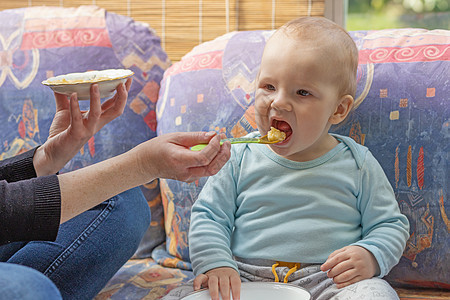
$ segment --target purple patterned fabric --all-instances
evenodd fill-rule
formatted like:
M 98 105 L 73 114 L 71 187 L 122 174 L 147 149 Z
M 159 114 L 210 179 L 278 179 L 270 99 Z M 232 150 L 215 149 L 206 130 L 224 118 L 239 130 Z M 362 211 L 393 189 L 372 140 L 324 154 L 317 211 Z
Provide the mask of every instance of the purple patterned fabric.
M 80 168 L 119 154 L 146 140 L 156 136 L 156 102 L 163 73 L 170 64 L 167 56 L 160 46 L 160 39 L 145 25 L 135 22 L 130 18 L 107 12 L 95 6 L 81 6 L 77 8 L 45 7 L 33 7 L 0 11 L 0 17 L 3 21 L 0 27 L 0 121 L 1 131 L 0 159 L 15 155 L 45 142 L 55 110 L 53 91 L 40 83 L 49 77 L 67 73 L 116 68 L 130 69 L 135 73 L 126 108 L 122 116 L 108 124 L 88 142 L 76 157 L 67 164 L 62 172 Z M 153 247 L 164 241 L 164 232 L 162 226 L 163 211 L 159 201 L 153 201 L 160 199 L 159 184 L 157 180 L 141 188 L 151 204 L 156 207 L 152 211 L 152 225 L 147 235 L 152 237 L 144 240 L 137 254 L 139 256 L 149 256 Z M 90 101 L 80 101 L 81 109 L 88 109 Z
M 448 275 L 450 242 L 449 235 L 450 227 L 447 216 L 450 212 L 449 197 L 449 165 L 450 115 L 448 78 L 450 74 L 450 33 L 444 30 L 399 29 L 350 33 L 359 47 L 358 85 L 355 110 L 346 124 L 333 131 L 350 136 L 360 143 L 368 146 L 383 167 L 395 191 L 400 208 L 408 217 L 411 223 L 411 236 L 399 265 L 394 268 L 387 278 L 391 283 L 399 286 L 450 287 Z M 215 40 L 197 46 L 180 61 L 167 70 L 161 84 L 160 97 L 157 104 L 158 118 L 158 134 L 179 131 L 212 130 L 225 133 L 229 136 L 241 136 L 257 128 L 254 122 L 253 99 L 254 82 L 265 43 L 272 31 L 247 31 L 229 33 Z M 169 180 L 162 180 L 161 189 L 165 212 L 166 250 L 170 258 L 161 260 L 163 265 L 172 265 L 175 260 L 178 265 L 189 266 L 189 259 L 187 233 L 189 227 L 190 209 L 206 180 L 202 179 L 190 184 Z

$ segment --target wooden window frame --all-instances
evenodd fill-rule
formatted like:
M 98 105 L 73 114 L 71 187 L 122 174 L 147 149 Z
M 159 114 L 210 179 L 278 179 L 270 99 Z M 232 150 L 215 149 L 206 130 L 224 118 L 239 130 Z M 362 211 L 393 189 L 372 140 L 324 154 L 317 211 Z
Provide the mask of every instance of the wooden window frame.
M 348 5 L 348 0 L 325 0 L 325 7 L 324 16 L 338 24 L 344 28 L 346 28 L 346 16 Z

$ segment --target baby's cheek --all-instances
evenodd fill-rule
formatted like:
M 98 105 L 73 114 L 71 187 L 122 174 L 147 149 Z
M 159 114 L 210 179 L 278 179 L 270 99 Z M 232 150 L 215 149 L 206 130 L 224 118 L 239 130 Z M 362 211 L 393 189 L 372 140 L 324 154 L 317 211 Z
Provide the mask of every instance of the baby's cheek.
M 255 103 L 255 117 L 258 128 L 261 129 L 260 126 L 267 126 L 269 125 L 268 114 L 268 106 L 263 104 L 264 103 Z
M 267 92 L 261 89 L 257 89 L 255 92 L 255 103 L 270 103 L 270 93 Z
M 255 112 L 262 116 L 263 115 L 268 115 L 269 109 L 270 109 L 271 101 L 269 96 L 262 93 L 258 94 L 259 93 L 256 93 L 255 98 Z

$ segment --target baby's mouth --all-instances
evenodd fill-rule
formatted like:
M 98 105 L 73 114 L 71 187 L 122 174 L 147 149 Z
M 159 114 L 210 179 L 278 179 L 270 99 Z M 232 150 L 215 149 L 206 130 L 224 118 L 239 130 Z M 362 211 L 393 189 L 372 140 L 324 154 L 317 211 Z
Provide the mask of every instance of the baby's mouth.
M 277 120 L 273 119 L 275 120 L 272 120 L 272 124 L 271 126 L 285 133 L 286 134 L 286 138 L 282 143 L 288 140 L 289 138 L 292 134 L 292 129 L 290 125 L 286 122 L 285 121 Z

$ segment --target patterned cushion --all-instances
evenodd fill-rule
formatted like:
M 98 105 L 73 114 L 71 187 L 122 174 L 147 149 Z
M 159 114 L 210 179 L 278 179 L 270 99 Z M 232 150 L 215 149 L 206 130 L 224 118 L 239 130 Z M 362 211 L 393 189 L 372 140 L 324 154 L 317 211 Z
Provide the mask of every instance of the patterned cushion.
M 163 267 L 150 258 L 145 259 L 133 259 L 128 261 L 115 275 L 108 283 L 106 287 L 95 297 L 95 300 L 103 300 L 110 299 L 114 300 L 133 299 L 146 299 L 151 300 L 156 299 L 160 299 L 168 292 L 174 288 L 186 282 L 194 277 L 192 272 L 179 269 Z
M 449 169 L 450 109 L 448 96 L 450 92 L 448 81 L 450 70 L 450 32 L 443 30 L 399 29 L 350 33 L 360 49 L 356 109 L 345 124 L 333 131 L 353 137 L 356 141 L 369 147 L 384 169 L 395 191 L 400 208 L 409 218 L 411 225 L 411 236 L 399 265 L 394 268 L 388 277 L 392 284 L 400 286 L 434 286 L 449 288 L 448 268 L 449 264 L 448 250 L 450 246 L 450 227 L 447 215 L 450 211 L 449 198 Z M 165 72 L 157 105 L 158 134 L 179 131 L 214 130 L 225 133 L 229 136 L 241 136 L 256 129 L 253 106 L 254 94 L 254 82 L 265 43 L 272 31 L 247 31 L 229 33 L 212 41 L 199 45 Z M 190 184 L 169 180 L 161 180 L 162 201 L 164 206 L 167 254 L 172 256 L 171 262 L 189 267 L 188 241 L 187 237 L 191 207 L 207 178 Z M 157 256 L 162 256 L 160 248 Z
M 113 68 L 129 68 L 135 73 L 126 108 L 123 115 L 104 127 L 65 167 L 63 172 L 79 168 L 119 154 L 156 135 L 156 102 L 163 73 L 170 63 L 165 53 L 160 46 L 160 39 L 145 25 L 134 22 L 130 18 L 110 13 L 95 6 L 82 6 L 78 8 L 44 7 L 33 7 L 0 11 L 1 24 L 0 29 L 0 117 L 1 131 L 0 159 L 15 155 L 45 142 L 55 110 L 54 96 L 49 88 L 40 83 L 48 77 L 73 72 L 80 72 Z M 160 198 L 159 181 L 146 184 L 142 189 L 152 207 L 152 225 L 147 234 L 152 237 L 144 241 L 137 254 L 140 256 L 149 255 L 152 248 L 164 241 L 164 232 L 162 226 L 162 209 Z M 89 107 L 89 101 L 80 101 L 83 110 Z

